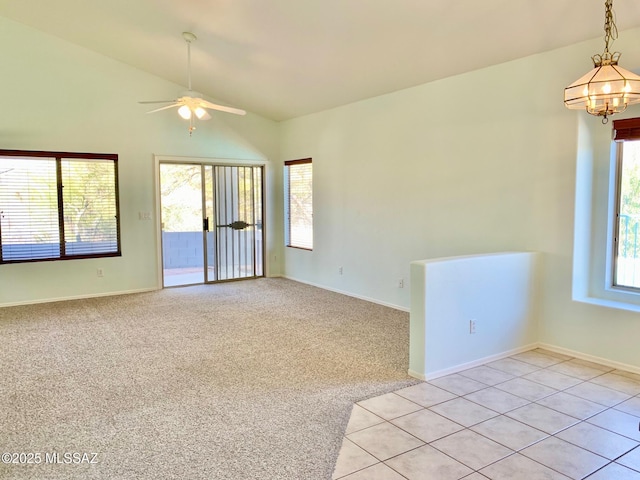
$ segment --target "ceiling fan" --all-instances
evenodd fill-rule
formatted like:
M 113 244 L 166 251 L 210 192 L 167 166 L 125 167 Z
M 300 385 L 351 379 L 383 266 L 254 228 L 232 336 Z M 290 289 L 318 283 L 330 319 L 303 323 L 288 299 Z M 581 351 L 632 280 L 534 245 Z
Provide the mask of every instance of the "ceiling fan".
M 194 117 L 200 120 L 207 120 L 212 118 L 206 109 L 211 109 L 239 115 L 246 115 L 244 110 L 228 106 L 221 105 L 210 102 L 202 98 L 202 94 L 192 90 L 191 79 L 191 56 L 190 51 L 191 43 L 198 38 L 191 32 L 183 32 L 182 35 L 187 44 L 187 58 L 188 90 L 181 93 L 179 97 L 174 100 L 152 101 L 141 101 L 140 104 L 146 104 L 167 103 L 169 104 L 153 110 L 146 113 L 153 113 L 172 108 L 178 107 L 178 114 L 184 119 L 189 121 L 189 135 L 191 136 L 196 127 L 194 125 Z

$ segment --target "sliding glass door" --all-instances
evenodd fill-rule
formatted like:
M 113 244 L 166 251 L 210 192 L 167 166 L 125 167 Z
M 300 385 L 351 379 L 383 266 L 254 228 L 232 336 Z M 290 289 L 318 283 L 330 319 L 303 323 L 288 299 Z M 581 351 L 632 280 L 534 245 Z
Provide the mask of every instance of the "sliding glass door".
M 165 287 L 258 277 L 264 275 L 263 234 L 263 167 L 255 166 L 171 163 L 160 163 L 163 281 Z

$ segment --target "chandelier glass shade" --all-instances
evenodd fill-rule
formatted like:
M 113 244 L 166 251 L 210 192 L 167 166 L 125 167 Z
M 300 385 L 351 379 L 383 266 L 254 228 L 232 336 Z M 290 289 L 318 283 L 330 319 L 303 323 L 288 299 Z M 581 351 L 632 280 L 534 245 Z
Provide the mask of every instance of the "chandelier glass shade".
M 621 54 L 617 52 L 611 53 L 609 49 L 609 42 L 617 37 L 617 29 L 614 22 L 612 8 L 612 0 L 607 0 L 605 4 L 606 9 L 605 20 L 605 51 L 592 57 L 594 68 L 586 74 L 564 89 L 564 102 L 567 108 L 574 109 L 583 109 L 592 115 L 603 117 L 603 123 L 607 123 L 609 115 L 613 115 L 624 111 L 628 105 L 640 103 L 640 76 L 619 66 L 618 62 Z

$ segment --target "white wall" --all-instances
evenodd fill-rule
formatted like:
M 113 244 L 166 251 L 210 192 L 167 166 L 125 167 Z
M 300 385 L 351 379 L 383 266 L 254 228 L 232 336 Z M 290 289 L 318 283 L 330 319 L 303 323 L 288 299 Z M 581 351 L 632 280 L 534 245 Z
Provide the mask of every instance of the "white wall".
M 226 115 L 200 125 L 193 138 L 189 138 L 183 123 L 172 114 L 146 115 L 138 100 L 172 97 L 184 88 L 0 17 L 1 95 L 0 148 L 119 153 L 123 258 L 10 265 L 0 265 L 0 305 L 65 297 L 157 288 L 156 224 L 138 220 L 138 211 L 154 211 L 153 154 L 271 160 L 267 173 L 268 255 L 270 274 L 278 274 L 282 254 L 286 276 L 409 309 L 409 263 L 419 259 L 514 250 L 543 252 L 540 340 L 546 343 L 640 367 L 640 314 L 574 302 L 571 298 L 575 185 L 579 116 L 597 126 L 599 120 L 563 108 L 562 89 L 590 68 L 590 56 L 603 50 L 600 39 L 416 87 L 278 124 L 250 114 L 242 118 Z M 314 157 L 315 246 L 313 252 L 288 249 L 282 253 L 282 160 Z M 640 68 L 640 28 L 622 32 L 614 47 L 623 52 L 622 65 L 630 69 Z M 104 268 L 105 278 L 96 278 L 95 268 Z M 405 289 L 398 289 L 398 278 L 405 278 Z
M 640 315 L 574 302 L 571 297 L 575 184 L 579 117 L 601 129 L 600 119 L 564 109 L 562 89 L 591 68 L 590 56 L 602 50 L 602 39 L 590 41 L 284 122 L 283 126 L 282 160 L 312 157 L 314 164 L 314 250 L 310 252 L 285 249 L 285 276 L 408 309 L 410 288 L 398 289 L 397 279 L 408 279 L 411 260 L 506 251 L 542 251 L 540 318 L 541 342 L 632 365 L 640 365 Z M 621 65 L 631 69 L 640 67 L 640 29 L 621 32 L 615 47 L 623 52 Z M 343 266 L 344 275 L 338 275 L 338 266 Z
M 281 189 L 281 177 L 274 174 L 271 161 L 278 157 L 278 124 L 252 114 L 242 117 L 215 113 L 212 120 L 199 123 L 193 137 L 189 138 L 186 125 L 173 111 L 147 115 L 148 106 L 138 105 L 138 101 L 174 97 L 185 87 L 164 81 L 111 59 L 0 17 L 0 55 L 2 59 L 0 129 L 0 148 L 9 149 L 118 153 L 119 159 L 122 257 L 23 264 L 0 265 L 0 305 L 158 288 L 158 269 L 156 254 L 157 226 L 156 221 L 140 221 L 137 212 L 155 212 L 153 154 L 177 156 L 263 160 L 267 163 L 267 247 L 269 260 L 278 253 L 282 243 L 282 198 L 274 193 Z M 279 273 L 279 265 L 273 262 L 267 267 L 271 274 Z M 104 269 L 104 278 L 96 278 L 97 267 Z
M 464 256 L 416 261 L 411 263 L 411 297 L 409 374 L 417 378 L 432 379 L 480 363 L 485 363 L 494 357 L 529 349 L 536 345 L 538 336 L 536 308 L 538 303 L 537 254 L 528 252 L 507 252 L 498 254 Z M 472 333 L 470 321 L 475 322 Z

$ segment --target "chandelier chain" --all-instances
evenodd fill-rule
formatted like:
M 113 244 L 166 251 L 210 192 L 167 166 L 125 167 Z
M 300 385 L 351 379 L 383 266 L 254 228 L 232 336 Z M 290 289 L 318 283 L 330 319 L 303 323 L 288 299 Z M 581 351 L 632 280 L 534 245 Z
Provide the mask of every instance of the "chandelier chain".
M 605 49 L 604 53 L 607 54 L 609 53 L 609 43 L 614 40 L 618 38 L 618 31 L 615 22 L 612 4 L 614 0 L 606 0 L 605 5 L 606 10 L 605 15 L 605 22 L 604 26 L 605 32 Z

